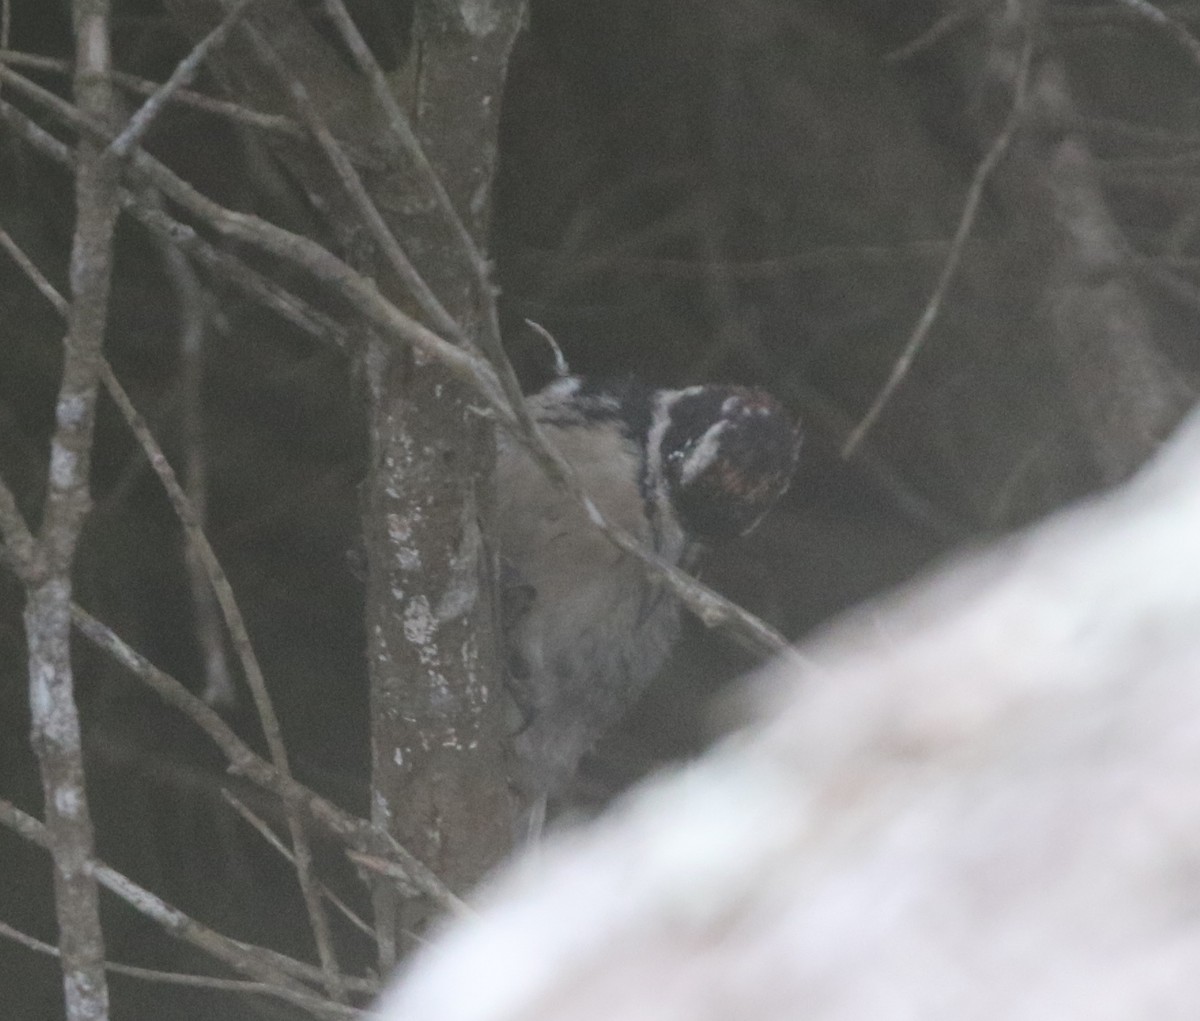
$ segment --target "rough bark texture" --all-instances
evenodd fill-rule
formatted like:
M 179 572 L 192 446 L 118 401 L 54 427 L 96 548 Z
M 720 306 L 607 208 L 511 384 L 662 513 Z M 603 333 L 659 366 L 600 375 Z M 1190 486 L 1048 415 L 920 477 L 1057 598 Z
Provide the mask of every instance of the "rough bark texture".
M 594 1021 L 616 1017 L 657 1021 L 718 1017 L 749 1021 L 1056 1018 L 1077 1021 L 1139 1017 L 1184 1021 L 1200 1012 L 1200 930 L 1196 910 L 1200 865 L 1190 834 L 1200 825 L 1199 594 L 1194 581 L 1200 568 L 1200 418 L 1194 416 L 1155 464 L 1119 491 L 949 569 L 887 604 L 857 613 L 776 672 L 763 722 L 676 776 L 656 779 L 588 830 L 563 834 L 541 859 L 518 866 L 485 898 L 483 911 L 423 954 L 382 1010 L 388 1021 Z
M 495 590 L 485 541 L 495 440 L 472 395 L 441 367 L 371 349 L 367 373 L 372 456 L 366 496 L 366 532 L 370 569 L 367 620 L 372 690 L 373 812 L 385 814 L 389 829 L 457 891 L 466 890 L 506 853 L 511 841 L 513 808 L 505 770 Z M 469 31 L 419 18 L 415 33 L 417 78 L 411 120 L 454 205 L 478 244 L 483 248 L 495 161 L 500 95 L 509 51 L 521 18 L 520 2 L 484 4 Z M 383 211 L 420 272 L 469 337 L 478 337 L 489 296 L 479 295 L 470 261 L 436 207 L 409 194 L 403 203 Z
M 117 167 L 101 145 L 83 140 L 79 146 L 75 194 L 77 214 L 70 266 L 71 301 L 51 448 L 46 500 L 39 537 L 45 572 L 26 592 L 25 621 L 28 655 L 31 740 L 40 765 L 45 819 L 53 865 L 55 902 L 66 1011 L 68 1021 L 107 1021 L 108 991 L 104 967 L 105 943 L 100 919 L 99 889 L 88 864 L 94 852 L 94 834 L 86 791 L 82 739 L 70 648 L 72 576 L 80 535 L 91 505 L 90 474 L 102 347 L 107 324 L 112 265 L 112 244 L 118 208 L 116 202 Z M 104 123 L 110 120 L 113 108 L 110 73 L 109 4 L 104 0 L 74 4 L 77 64 L 74 94 L 81 108 Z
M 363 526 L 368 565 L 366 624 L 371 691 L 372 814 L 456 890 L 467 889 L 508 850 L 513 808 L 504 769 L 494 588 L 484 535 L 494 449 L 490 422 L 474 412 L 471 395 L 442 369 L 371 338 L 363 360 L 370 464 L 363 492 Z M 358 167 L 368 192 L 421 276 L 468 337 L 476 337 L 491 295 L 480 295 L 471 263 L 361 76 L 286 3 L 264 0 L 251 19 L 307 92 L 314 109 Z M 459 28 L 438 19 L 418 18 L 409 65 L 390 74 L 391 84 L 463 221 L 481 249 L 484 245 L 496 151 L 500 98 L 509 51 L 522 18 L 521 2 L 473 7 Z M 290 172 L 302 184 L 344 253 L 375 271 L 382 292 L 408 306 L 413 301 L 390 272 L 326 160 L 310 146 L 276 146 Z M 255 105 L 295 113 L 287 85 L 266 68 L 246 40 L 233 40 L 220 71 Z M 175 7 L 201 31 L 194 4 Z

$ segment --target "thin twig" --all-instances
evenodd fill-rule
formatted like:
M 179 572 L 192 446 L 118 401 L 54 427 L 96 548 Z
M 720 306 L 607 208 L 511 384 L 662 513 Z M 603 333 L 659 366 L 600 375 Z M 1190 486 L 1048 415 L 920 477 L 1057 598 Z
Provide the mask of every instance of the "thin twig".
M 108 961 L 104 965 L 107 972 L 150 982 L 249 995 L 269 996 L 305 1008 L 315 1015 L 333 1018 L 369 1018 L 376 1016 L 369 1012 L 334 1003 L 268 983 L 165 971 Z M 0 920 L 0 935 L 9 939 L 35 952 L 54 957 L 60 956 L 56 947 L 26 934 Z
M 485 361 L 447 341 L 394 306 L 380 294 L 374 282 L 358 272 L 314 240 L 293 233 L 252 215 L 229 210 L 203 195 L 141 149 L 130 153 L 130 166 L 153 187 L 211 225 L 217 231 L 305 270 L 324 284 L 336 290 L 388 337 L 410 346 L 441 363 L 457 377 L 476 388 L 505 423 L 513 421 L 514 413 L 505 397 L 494 368 Z M 0 81 L 6 81 L 72 127 L 107 142 L 111 135 L 66 101 L 0 63 Z
M 1187 51 L 1193 63 L 1200 67 L 1200 41 L 1183 23 L 1161 8 L 1145 0 L 1118 0 L 1116 1 L 1140 17 L 1145 19 L 1167 32 L 1181 47 Z
M 922 314 L 895 364 L 889 377 L 865 415 L 850 434 L 842 448 L 842 458 L 849 458 L 870 430 L 895 391 L 904 379 L 928 336 L 960 264 L 965 243 L 973 227 L 987 181 L 1007 150 L 1024 116 L 1026 94 L 1031 71 L 1035 40 L 1035 32 L 1029 26 L 1021 53 L 1021 61 L 1014 88 L 1012 105 L 1006 121 L 974 173 L 950 249 L 934 289 Z
M 349 846 L 365 853 L 386 856 L 403 866 L 408 882 L 446 910 L 456 914 L 471 914 L 470 910 L 438 878 L 435 874 L 391 837 L 366 821 L 353 816 L 280 771 L 253 751 L 214 710 L 177 680 L 156 667 L 90 614 L 76 606 L 72 608 L 72 621 L 81 634 L 128 670 L 166 702 L 183 713 L 206 733 L 226 758 L 232 771 L 283 797 L 294 798 L 306 815 Z
M 0 0 L 0 55 L 7 50 L 10 43 L 12 16 L 12 0 Z
M 30 586 L 38 582 L 44 571 L 41 550 L 19 509 L 15 496 L 4 480 L 0 477 L 0 532 L 11 567 L 21 581 Z M 64 315 L 67 311 L 65 302 L 50 282 L 5 230 L 0 227 L 0 245 L 32 282 Z
M 735 637 L 757 654 L 774 655 L 788 647 L 784 638 L 758 618 L 724 598 L 648 550 L 625 532 L 610 525 L 580 484 L 572 467 L 548 444 L 529 415 L 512 367 L 499 342 L 498 328 L 489 321 L 496 311 L 487 262 L 455 209 L 439 177 L 394 96 L 378 64 L 349 15 L 342 0 L 324 0 L 326 10 L 371 86 L 377 101 L 387 116 L 390 127 L 422 174 L 475 275 L 485 313 L 484 346 L 505 399 L 499 407 L 491 394 L 486 394 L 494 409 L 502 412 L 501 422 L 533 455 L 540 467 L 582 505 L 590 520 L 618 547 L 643 562 L 652 576 L 663 579 L 688 608 L 708 627 L 727 627 Z
M 68 312 L 43 514 L 38 539 L 45 563 L 45 575 L 27 588 L 25 611 L 32 744 L 36 753 L 44 797 L 47 843 L 53 862 L 55 911 L 58 924 L 66 1018 L 70 1021 L 102 1021 L 108 1017 L 108 991 L 104 967 L 105 951 L 97 882 L 89 866 L 95 841 L 86 791 L 79 715 L 75 700 L 70 645 L 71 573 L 79 540 L 91 503 L 89 480 L 102 347 L 107 321 L 113 257 L 112 243 L 118 211 L 117 197 L 118 169 L 93 136 L 79 139 L 74 191 L 76 217 L 70 257 L 71 306 Z M 115 106 L 110 77 L 109 0 L 73 0 L 71 7 L 75 42 L 74 96 L 82 115 L 101 125 L 109 124 Z
M 1072 27 L 1079 26 L 1122 24 L 1140 16 L 1140 13 L 1118 2 L 1104 4 L 1070 4 L 1058 3 L 1049 5 L 1048 18 L 1053 23 Z M 1158 6 L 1167 14 L 1182 19 L 1195 18 L 1198 13 L 1193 0 L 1180 0 L 1174 3 L 1163 3 Z
M 503 348 L 496 297 L 496 289 L 491 279 L 491 267 L 462 218 L 458 214 L 437 170 L 430 161 L 378 63 L 347 10 L 343 0 L 324 0 L 325 10 L 337 28 L 362 74 L 367 78 L 376 101 L 386 117 L 390 129 L 421 174 L 472 272 L 482 323 L 478 344 L 491 363 L 500 386 L 522 430 L 533 437 L 536 429 L 525 408 L 518 380 Z
M 15 504 L 8 490 L 0 487 L 0 527 L 5 527 L 6 544 L 13 548 L 19 564 L 28 560 L 36 550 L 32 543 L 32 536 L 25 542 L 20 534 L 25 525 L 19 514 L 7 514 L 9 503 L 15 512 Z M 143 445 L 152 463 L 166 465 L 165 460 L 141 418 L 133 409 L 124 392 L 109 369 L 105 366 L 105 382 L 114 398 L 122 408 Z M 14 243 L 4 235 L 0 239 L 9 241 L 4 246 L 58 311 L 66 313 L 67 304 L 45 277 Z M 171 483 L 164 479 L 168 491 L 172 491 L 173 477 Z M 10 528 L 13 535 L 9 539 Z M 200 531 L 202 542 L 204 534 Z
M 241 292 L 320 341 L 347 352 L 350 342 L 348 330 L 338 322 L 235 256 L 214 246 L 198 234 L 195 229 L 163 213 L 161 201 L 144 189 L 138 193 L 122 188 L 120 195 L 121 207 L 162 240 L 182 250 Z M 0 99 L 0 115 L 21 137 L 38 151 L 68 169 L 73 170 L 75 161 L 68 147 L 48 133 L 15 107 Z
M 1130 270 L 1138 276 L 1160 287 L 1177 300 L 1187 305 L 1195 312 L 1200 312 L 1200 289 L 1193 283 L 1180 276 L 1172 265 L 1176 260 L 1167 261 L 1159 258 L 1140 256 L 1131 256 L 1126 260 Z
M 956 29 L 980 16 L 987 3 L 995 0 L 986 0 L 986 2 L 967 3 L 954 8 L 935 21 L 930 27 L 909 42 L 883 55 L 883 62 L 890 64 L 901 63 L 932 47 Z
M 102 367 L 102 376 L 106 388 L 137 438 L 164 487 L 187 536 L 189 548 L 203 565 L 216 596 L 253 698 L 273 762 L 282 775 L 291 776 L 281 728 L 244 620 L 231 585 L 196 517 L 195 509 L 183 491 L 174 472 L 150 430 L 106 362 Z M 327 969 L 331 994 L 338 1000 L 345 995 L 341 987 L 327 921 L 317 893 L 310 848 L 292 799 L 284 798 L 289 830 L 296 856 L 297 874 L 310 916 L 323 967 Z
M 180 434 L 184 453 L 184 484 L 201 532 L 206 532 L 208 493 L 203 397 L 208 299 L 194 268 L 180 247 L 164 240 L 160 246 L 166 269 L 176 294 L 179 343 Z M 213 704 L 231 706 L 236 703 L 236 693 L 221 626 L 220 610 L 201 559 L 185 544 L 185 562 L 188 579 L 195 636 L 203 657 L 204 697 Z
M 85 863 L 88 872 L 102 886 L 175 937 L 205 952 L 242 973 L 286 990 L 311 996 L 311 990 L 302 983 L 323 981 L 321 969 L 266 948 L 231 939 L 197 921 L 97 859 L 89 858 Z M 47 850 L 52 846 L 47 827 L 6 800 L 0 798 L 0 825 L 6 826 L 25 839 Z M 345 983 L 359 993 L 376 994 L 380 985 L 372 980 L 347 978 Z
M 0 532 L 9 564 L 20 580 L 28 585 L 35 584 L 43 570 L 40 550 L 21 513 L 14 495 L 4 480 L 0 477 Z
M 109 152 L 123 158 L 139 143 L 172 96 L 182 88 L 191 83 L 203 62 L 214 48 L 221 44 L 243 14 L 254 0 L 237 0 L 219 24 L 194 46 L 190 53 L 177 64 L 166 82 L 135 112 L 119 135 L 109 144 Z
M 164 453 L 107 362 L 99 356 L 100 375 L 106 389 L 118 407 L 158 476 L 185 531 L 189 550 L 203 567 L 217 599 L 252 694 L 275 766 L 285 776 L 291 775 L 281 729 L 242 615 L 231 585 L 202 528 L 195 507 L 185 493 Z M 323 965 L 327 973 L 330 993 L 336 999 L 345 999 L 330 933 L 313 870 L 312 855 L 298 813 L 290 798 L 284 798 L 289 830 L 295 852 L 297 875 L 312 924 L 314 936 Z M 61 311 L 65 308 L 65 301 L 51 297 L 55 307 Z M 55 293 L 49 282 L 39 274 L 50 295 Z
M 863 442 L 855 452 L 854 462 L 907 519 L 923 528 L 943 542 L 960 542 L 976 534 L 972 528 L 948 514 L 911 486 L 888 460 L 872 449 L 871 443 Z M 789 392 L 795 397 L 802 419 L 815 420 L 829 438 L 830 445 L 835 445 L 848 434 L 854 422 L 826 395 L 813 386 L 793 380 L 788 385 Z
M 374 855 L 352 850 L 346 850 L 346 857 L 355 864 L 377 875 L 383 876 L 401 884 L 407 884 L 408 877 L 404 870 L 393 861 Z
M 28 527 L 12 492 L 0 477 L 0 530 L 14 570 L 22 581 L 29 585 L 36 583 L 44 568 L 40 547 Z M 4 229 L 0 227 L 0 246 L 17 265 L 31 282 L 64 318 L 69 312 L 69 305 L 49 280 Z
M 346 354 L 352 348 L 353 338 L 346 326 L 235 256 L 211 244 L 189 227 L 148 207 L 137 196 L 129 195 L 128 201 L 123 200 L 125 208 L 146 227 L 176 246 L 226 283 L 323 344 Z
M 247 23 L 242 28 L 263 62 L 268 65 L 284 85 L 303 121 L 323 152 L 340 183 L 369 231 L 374 242 L 387 259 L 392 269 L 409 290 L 429 319 L 434 328 L 464 346 L 469 342 L 461 328 L 416 269 L 384 220 L 349 158 L 321 116 L 303 84 L 287 67 L 263 35 Z
M 256 814 L 227 788 L 221 791 L 222 799 L 235 810 L 239 816 L 259 834 L 267 844 L 289 863 L 295 864 L 294 856 L 277 836 L 267 823 Z M 374 929 L 363 920 L 356 913 L 325 885 L 321 883 L 320 890 L 323 896 L 328 899 L 351 924 L 372 939 L 376 937 Z
M 381 295 L 375 284 L 313 240 L 290 232 L 251 215 L 228 210 L 201 194 L 141 149 L 130 156 L 132 166 L 149 184 L 224 234 L 302 268 L 339 293 L 388 338 L 409 345 L 438 361 L 459 378 L 476 388 L 498 420 L 532 455 L 541 468 L 579 503 L 590 518 L 615 545 L 644 563 L 651 577 L 663 580 L 684 605 L 708 627 L 727 629 L 733 638 L 758 655 L 774 655 L 787 648 L 785 639 L 762 621 L 646 549 L 637 540 L 607 522 L 584 491 L 569 463 L 544 438 L 530 419 L 523 399 L 511 404 L 492 364 L 450 343 L 398 309 Z M 56 96 L 0 64 L 0 80 L 7 81 L 78 130 L 105 136 L 104 131 Z
M 347 10 L 342 0 L 324 0 L 325 11 L 337 29 L 361 72 L 368 80 L 376 101 L 388 120 L 389 127 L 417 168 L 471 266 L 482 295 L 490 292 L 489 264 L 457 211 L 437 171 L 433 166 L 403 110 L 397 101 L 384 73 Z
M 1189 178 L 1194 181 L 1194 177 L 1190 172 L 1194 172 L 1200 164 L 1200 150 L 1192 147 L 1187 150 L 1159 156 L 1142 156 L 1111 158 L 1096 161 L 1106 177 L 1139 176 L 1148 176 L 1157 173 L 1169 174 L 1183 172 L 1189 174 Z
M 288 117 L 266 113 L 202 93 L 182 88 L 171 93 L 169 101 L 187 106 L 240 123 L 252 128 L 305 141 L 309 137 L 300 125 Z M 73 69 L 71 62 L 56 58 L 0 48 L 0 63 L 69 75 Z M 114 84 L 140 95 L 152 96 L 162 88 L 162 84 L 115 70 L 111 76 Z
M 54 307 L 65 318 L 69 313 L 69 304 L 48 279 L 36 266 L 28 256 L 2 227 L 0 229 L 0 247 L 8 254 L 37 289 Z
M 807 271 L 859 265 L 888 266 L 920 259 L 944 258 L 952 241 L 940 239 L 918 239 L 887 245 L 866 244 L 821 246 L 778 257 L 752 260 L 722 259 L 720 269 L 735 281 L 776 280 Z M 579 279 L 602 273 L 626 276 L 689 280 L 700 280 L 712 272 L 712 261 L 693 258 L 641 257 L 602 252 L 573 259 L 568 265 L 558 267 L 557 281 L 564 287 Z M 521 253 L 523 258 L 536 262 L 562 259 L 556 252 L 526 247 Z
M 1106 135 L 1139 143 L 1167 146 L 1195 148 L 1200 145 L 1200 135 L 1183 133 L 1159 127 L 1133 123 L 1117 118 L 1108 118 L 1079 116 L 1069 120 L 1070 125 L 1090 134 Z

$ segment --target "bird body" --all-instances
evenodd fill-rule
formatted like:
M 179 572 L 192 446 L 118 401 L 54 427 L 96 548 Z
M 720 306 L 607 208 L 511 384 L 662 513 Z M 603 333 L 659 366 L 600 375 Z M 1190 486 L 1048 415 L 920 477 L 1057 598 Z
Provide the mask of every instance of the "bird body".
M 616 547 L 590 520 L 577 501 L 549 479 L 521 446 L 502 436 L 497 467 L 497 538 L 504 569 L 509 686 L 521 717 L 514 739 L 514 785 L 529 803 L 561 794 L 573 777 L 580 760 L 602 734 L 622 718 L 663 665 L 680 631 L 679 601 L 661 582 L 650 577 L 641 561 Z M 670 564 L 688 563 L 701 543 L 742 533 L 756 522 L 783 492 L 795 463 L 796 437 L 787 415 L 764 393 L 740 388 L 695 387 L 684 390 L 654 390 L 633 382 L 601 384 L 567 376 L 527 400 L 531 415 L 548 441 L 569 461 L 602 514 Z

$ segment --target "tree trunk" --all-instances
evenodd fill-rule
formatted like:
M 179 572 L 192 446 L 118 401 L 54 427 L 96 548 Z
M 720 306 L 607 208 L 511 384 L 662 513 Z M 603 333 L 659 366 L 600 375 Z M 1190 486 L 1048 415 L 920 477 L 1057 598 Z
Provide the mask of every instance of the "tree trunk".
M 364 506 L 369 571 L 367 625 L 371 687 L 373 816 L 459 893 L 469 888 L 508 851 L 513 831 L 513 807 L 505 767 L 496 594 L 486 541 L 494 451 L 494 428 L 476 412 L 472 393 L 443 368 L 372 346 L 367 366 L 371 460 Z M 477 35 L 418 17 L 415 44 L 418 73 L 410 119 L 454 206 L 479 248 L 483 247 L 495 160 L 500 96 L 508 54 L 520 20 L 519 4 L 512 3 Z M 493 296 L 480 293 L 470 259 L 436 208 L 410 200 L 384 212 L 395 235 L 402 240 L 418 271 L 469 338 L 477 339 Z
M 491 420 L 476 413 L 470 393 L 444 369 L 369 335 L 363 344 L 369 462 L 362 503 L 368 570 L 366 624 L 371 693 L 372 815 L 457 892 L 471 887 L 510 847 L 513 807 L 506 776 L 495 589 L 486 540 L 494 441 Z M 286 2 L 261 0 L 248 18 L 295 80 L 287 83 L 263 58 L 264 46 L 236 33 L 224 50 L 219 72 L 257 107 L 304 114 L 295 101 L 299 85 L 310 103 L 308 122 L 321 121 L 350 160 L 387 229 L 469 343 L 494 322 L 493 296 L 465 247 L 367 81 Z M 521 0 L 463 4 L 460 16 L 417 12 L 409 61 L 387 75 L 387 87 L 413 127 L 456 212 L 478 249 L 484 247 L 497 145 L 501 92 L 511 46 L 524 17 Z M 322 213 L 338 247 L 359 265 L 371 267 L 383 293 L 409 310 L 421 305 L 384 257 L 331 160 L 311 145 L 272 141 L 271 146 Z M 390 886 L 377 896 L 384 967 L 390 965 L 394 892 Z M 199 31 L 213 22 L 198 23 L 196 4 L 172 0 L 181 21 Z

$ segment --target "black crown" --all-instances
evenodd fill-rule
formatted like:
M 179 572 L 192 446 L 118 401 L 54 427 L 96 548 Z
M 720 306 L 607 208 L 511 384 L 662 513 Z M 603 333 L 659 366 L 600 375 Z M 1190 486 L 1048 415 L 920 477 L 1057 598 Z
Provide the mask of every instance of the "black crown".
M 783 495 L 795 470 L 800 440 L 799 432 L 784 409 L 765 391 L 735 386 L 700 386 L 681 391 L 669 408 L 669 421 L 660 446 L 664 474 L 673 506 L 686 533 L 707 543 L 726 541 L 749 532 Z

